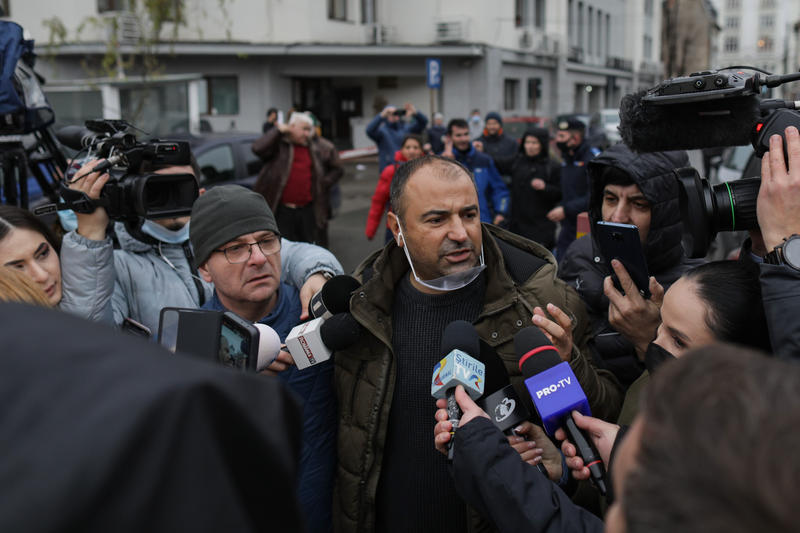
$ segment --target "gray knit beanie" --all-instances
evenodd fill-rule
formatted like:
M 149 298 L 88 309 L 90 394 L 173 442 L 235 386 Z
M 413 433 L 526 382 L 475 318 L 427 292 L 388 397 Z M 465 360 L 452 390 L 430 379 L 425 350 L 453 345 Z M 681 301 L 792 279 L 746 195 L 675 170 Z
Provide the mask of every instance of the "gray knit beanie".
M 206 261 L 213 251 L 240 236 L 258 231 L 271 231 L 279 236 L 278 227 L 274 216 L 263 196 L 240 185 L 224 185 L 215 187 L 199 197 L 194 203 L 191 211 L 190 240 L 195 254 L 195 266 L 199 267 Z

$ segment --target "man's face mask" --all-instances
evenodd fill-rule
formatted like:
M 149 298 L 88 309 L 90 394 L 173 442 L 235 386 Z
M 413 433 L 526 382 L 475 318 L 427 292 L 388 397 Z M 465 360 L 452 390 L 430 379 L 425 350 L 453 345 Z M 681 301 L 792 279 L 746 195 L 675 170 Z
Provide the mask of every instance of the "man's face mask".
M 652 375 L 664 362 L 675 358 L 675 356 L 654 342 L 650 342 L 645 353 L 645 365 L 648 371 Z
M 181 228 L 177 230 L 171 230 L 150 220 L 145 220 L 142 225 L 141 231 L 161 242 L 169 244 L 181 244 L 189 239 L 189 223 L 187 223 Z
M 450 291 L 457 290 L 466 286 L 476 279 L 485 268 L 483 250 L 481 246 L 480 260 L 480 264 L 462 271 L 453 273 L 430 280 L 422 280 L 417 274 L 409 252 L 407 242 L 404 237 L 403 232 L 398 220 L 399 233 L 398 238 L 402 240 L 403 244 L 402 248 L 406 256 L 415 279 L 420 285 L 438 291 Z

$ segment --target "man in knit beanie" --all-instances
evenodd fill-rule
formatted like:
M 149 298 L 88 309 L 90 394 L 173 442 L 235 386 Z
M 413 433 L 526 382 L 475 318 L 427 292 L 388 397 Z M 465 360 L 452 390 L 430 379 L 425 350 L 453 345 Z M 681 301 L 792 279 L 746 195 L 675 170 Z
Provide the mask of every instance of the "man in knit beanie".
M 190 236 L 198 271 L 205 281 L 214 283 L 214 296 L 202 308 L 232 311 L 244 319 L 265 324 L 274 329 L 283 341 L 294 326 L 300 322 L 301 307 L 297 289 L 281 281 L 281 238 L 275 218 L 264 197 L 256 192 L 237 185 L 226 185 L 213 188 L 196 200 L 193 206 Z M 290 355 L 283 350 L 266 372 L 275 374 L 303 399 L 303 429 L 298 486 L 298 497 L 305 515 L 307 531 L 328 531 L 331 523 L 331 509 L 335 456 L 336 408 L 333 399 L 333 363 L 329 360 L 299 371 L 294 365 Z
M 498 159 L 503 161 L 511 159 L 515 156 L 518 149 L 518 143 L 503 132 L 503 123 L 502 118 L 498 112 L 488 112 L 485 118 L 485 126 L 481 136 L 476 139 L 474 143 L 476 148 L 490 156 L 496 163 Z

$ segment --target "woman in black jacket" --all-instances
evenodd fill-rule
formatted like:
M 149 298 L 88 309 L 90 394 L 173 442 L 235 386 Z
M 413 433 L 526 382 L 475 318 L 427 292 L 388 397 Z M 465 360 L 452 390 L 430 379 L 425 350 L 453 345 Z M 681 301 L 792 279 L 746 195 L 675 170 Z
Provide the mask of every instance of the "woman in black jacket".
M 512 197 L 510 230 L 550 249 L 554 248 L 556 225 L 545 216 L 561 199 L 560 181 L 558 167 L 549 157 L 549 132 L 542 128 L 531 128 L 523 134 L 517 154 L 512 158 L 505 160 L 498 158 L 495 162 L 500 174 L 511 176 L 511 193 Z

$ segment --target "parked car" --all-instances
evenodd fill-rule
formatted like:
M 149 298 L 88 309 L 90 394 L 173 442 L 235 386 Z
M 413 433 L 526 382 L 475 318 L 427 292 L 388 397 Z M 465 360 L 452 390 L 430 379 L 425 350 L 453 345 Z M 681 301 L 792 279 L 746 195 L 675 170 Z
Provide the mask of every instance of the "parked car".
M 194 154 L 202 173 L 200 180 L 201 187 L 212 187 L 219 184 L 237 184 L 252 188 L 256 181 L 263 162 L 251 151 L 252 143 L 262 135 L 258 133 L 205 133 L 199 136 L 184 134 L 177 134 L 169 135 L 170 139 L 188 141 Z

